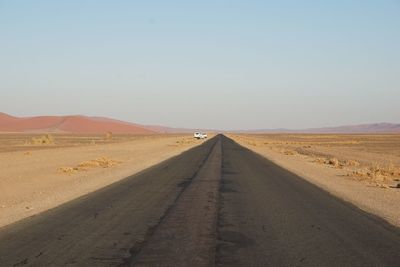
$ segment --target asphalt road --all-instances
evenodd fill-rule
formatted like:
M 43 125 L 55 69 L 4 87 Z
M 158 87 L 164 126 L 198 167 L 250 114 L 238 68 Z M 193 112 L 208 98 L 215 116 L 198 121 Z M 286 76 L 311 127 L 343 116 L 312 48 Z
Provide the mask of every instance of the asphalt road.
M 335 197 L 223 136 L 218 136 L 199 146 L 149 169 L 88 195 L 41 214 L 0 229 L 0 266 L 249 266 L 400 266 L 400 230 L 375 216 L 365 213 L 354 206 Z

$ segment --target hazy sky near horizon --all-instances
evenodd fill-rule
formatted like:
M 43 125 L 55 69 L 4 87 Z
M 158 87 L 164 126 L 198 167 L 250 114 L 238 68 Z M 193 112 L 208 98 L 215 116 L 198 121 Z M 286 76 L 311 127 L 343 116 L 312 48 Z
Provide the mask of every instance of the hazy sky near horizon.
M 220 0 L 188 1 L 72 1 L 28 1 L 0 0 L 0 111 L 19 116 L 79 114 L 110 117 L 138 123 L 164 125 L 178 127 L 227 129 L 281 128 L 302 128 L 377 122 L 400 122 L 400 0 L 279 1 L 224 1 Z

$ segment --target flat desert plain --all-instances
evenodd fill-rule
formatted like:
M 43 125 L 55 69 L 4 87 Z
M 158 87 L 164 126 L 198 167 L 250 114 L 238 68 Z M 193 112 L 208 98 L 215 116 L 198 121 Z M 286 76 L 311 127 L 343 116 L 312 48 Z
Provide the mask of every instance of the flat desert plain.
M 202 143 L 202 141 L 193 139 L 191 135 L 110 135 L 78 135 L 54 134 L 50 135 L 34 134 L 0 134 L 0 227 L 11 223 L 26 217 L 34 215 L 91 192 L 143 170 Z
M 262 156 L 295 173 L 312 183 L 341 198 L 356 205 L 362 209 L 382 217 L 394 225 L 400 226 L 400 134 L 394 134 L 290 134 L 229 134 L 228 136 L 243 146 L 258 153 Z

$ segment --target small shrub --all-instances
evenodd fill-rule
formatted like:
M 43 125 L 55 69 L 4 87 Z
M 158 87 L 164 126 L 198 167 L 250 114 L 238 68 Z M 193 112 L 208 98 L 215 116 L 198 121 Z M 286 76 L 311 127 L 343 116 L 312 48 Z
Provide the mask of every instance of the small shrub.
M 198 139 L 190 138 L 183 138 L 181 139 L 177 141 L 176 140 L 176 144 L 181 145 L 192 144 L 196 142 L 197 140 Z
M 284 153 L 286 155 L 296 155 L 297 153 L 297 152 L 290 150 L 285 150 Z
M 336 158 L 331 158 L 327 160 L 326 163 L 326 164 L 331 165 L 335 167 L 339 167 L 340 165 L 340 163 L 338 159 Z
M 54 144 L 54 139 L 51 134 L 47 134 L 39 137 L 36 137 L 32 138 L 30 144 L 35 145 L 50 145 Z
M 119 163 L 118 161 L 106 158 L 107 157 L 103 157 L 95 160 L 84 161 L 78 165 L 78 168 L 92 168 L 97 167 L 108 168 L 114 166 Z
M 62 173 L 70 174 L 75 172 L 78 171 L 78 168 L 70 167 L 63 167 L 59 168 L 59 171 L 64 172 Z

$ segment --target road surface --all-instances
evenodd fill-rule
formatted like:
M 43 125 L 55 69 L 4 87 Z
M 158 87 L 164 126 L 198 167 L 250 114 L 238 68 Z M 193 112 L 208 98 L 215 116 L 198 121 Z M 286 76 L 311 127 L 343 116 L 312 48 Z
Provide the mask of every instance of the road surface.
M 0 266 L 250 266 L 400 266 L 400 230 L 375 216 L 366 213 L 354 206 L 339 199 L 223 136 L 219 135 L 199 146 L 149 169 L 59 207 L 0 229 Z

